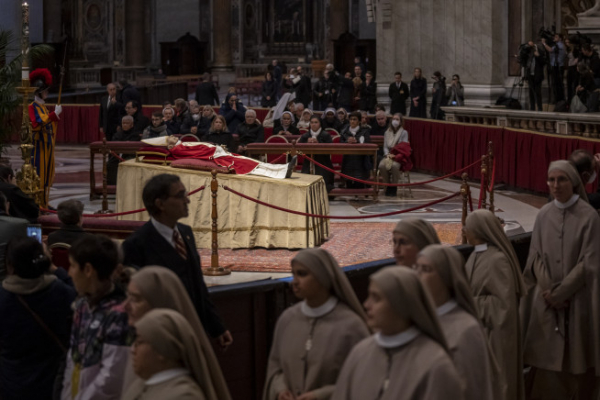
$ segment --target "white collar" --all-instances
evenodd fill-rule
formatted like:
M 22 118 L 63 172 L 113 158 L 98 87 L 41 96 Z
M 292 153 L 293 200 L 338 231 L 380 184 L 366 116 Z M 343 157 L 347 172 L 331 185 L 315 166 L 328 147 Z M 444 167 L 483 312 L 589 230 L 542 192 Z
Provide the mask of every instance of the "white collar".
M 570 207 L 576 203 L 580 196 L 577 194 L 573 194 L 573 195 L 567 202 L 563 203 L 562 203 L 555 199 L 553 200 L 554 205 L 560 209 L 565 209 Z
M 483 243 L 483 244 L 476 245 L 474 248 L 474 252 L 477 253 L 486 251 L 488 249 L 488 245 L 487 243 Z
M 349 132 L 354 136 L 357 134 L 360 128 L 360 125 L 358 125 L 358 126 L 354 128 L 350 127 L 349 128 Z
M 155 374 L 147 380 L 145 381 L 145 385 L 156 385 L 173 379 L 182 376 L 190 374 L 188 370 L 183 368 L 173 368 L 175 369 L 170 369 L 159 372 Z
M 375 341 L 380 347 L 385 348 L 394 348 L 402 346 L 414 340 L 418 336 L 420 335 L 421 331 L 414 326 L 412 326 L 399 334 L 387 336 L 380 333 L 377 333 L 373 335 Z
M 151 217 L 151 221 L 153 225 L 161 236 L 163 236 L 167 241 L 169 243 L 174 246 L 175 246 L 173 239 L 173 232 L 178 228 L 173 229 L 161 223 L 155 219 Z
M 310 307 L 304 300 L 301 305 L 301 310 L 304 315 L 310 318 L 318 318 L 323 316 L 331 312 L 335 308 L 338 303 L 338 299 L 334 296 L 330 296 L 328 300 L 322 305 L 318 307 L 314 308 Z
M 36 95 L 34 98 L 34 101 L 38 103 L 43 105 L 44 103 L 45 105 L 45 100 L 44 100 Z
M 459 305 L 457 303 L 453 298 L 442 305 L 436 308 L 436 311 L 437 315 L 441 317 L 441 316 L 445 315 L 451 311 Z
M 321 133 L 322 129 L 321 127 L 317 132 L 312 131 L 312 128 L 310 131 L 311 136 L 316 138 L 320 133 Z

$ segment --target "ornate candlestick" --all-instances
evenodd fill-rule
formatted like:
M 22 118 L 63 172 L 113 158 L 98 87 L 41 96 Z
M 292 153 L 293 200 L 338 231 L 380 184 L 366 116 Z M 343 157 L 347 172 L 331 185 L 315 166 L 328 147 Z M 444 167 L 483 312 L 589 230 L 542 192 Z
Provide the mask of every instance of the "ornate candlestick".
M 30 49 L 29 34 L 29 6 L 26 1 L 22 3 L 22 25 L 21 44 L 22 66 L 22 82 L 21 86 L 16 88 L 18 93 L 22 95 L 22 121 L 20 135 L 21 144 L 20 147 L 22 153 L 23 165 L 21 169 L 17 174 L 17 184 L 23 192 L 32 197 L 39 205 L 43 200 L 43 191 L 40 187 L 40 180 L 34 167 L 31 162 L 33 149 L 33 144 L 32 129 L 28 111 L 29 100 L 35 89 L 30 86 L 29 73 L 29 53 Z

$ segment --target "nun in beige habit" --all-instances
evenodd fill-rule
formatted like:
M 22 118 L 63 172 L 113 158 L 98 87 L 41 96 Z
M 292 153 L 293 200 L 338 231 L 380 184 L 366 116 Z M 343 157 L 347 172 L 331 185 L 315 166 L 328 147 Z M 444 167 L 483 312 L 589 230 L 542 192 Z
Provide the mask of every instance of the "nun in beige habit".
M 432 296 L 438 317 L 454 362 L 458 372 L 465 384 L 465 400 L 494 399 L 495 391 L 492 382 L 493 371 L 496 369 L 489 356 L 487 340 L 478 319 L 477 310 L 464 271 L 464 260 L 462 256 L 455 248 L 441 245 L 431 245 L 426 247 L 420 252 L 417 260 L 416 269 L 422 282 Z
M 531 395 L 531 399 L 590 399 L 595 376 L 600 375 L 600 308 L 600 293 L 598 289 L 598 271 L 600 267 L 600 249 L 597 242 L 600 237 L 600 218 L 595 210 L 587 203 L 584 188 L 576 171 L 568 161 L 561 160 L 550 163 L 547 183 L 554 199 L 540 210 L 535 221 L 527 263 L 523 274 L 529 291 L 521 306 L 524 335 L 524 362 L 536 368 Z
M 157 308 L 146 313 L 135 325 L 137 337 L 132 347 L 133 367 L 140 380 L 130 387 L 126 394 L 121 399 L 126 400 L 205 400 L 209 398 L 205 390 L 207 382 L 210 382 L 210 368 L 215 366 L 208 364 L 204 356 L 204 351 L 196 333 L 185 317 L 173 310 Z
M 379 332 L 355 346 L 345 362 L 336 385 L 333 400 L 464 400 L 463 385 L 450 356 L 440 324 L 431 300 L 415 271 L 403 266 L 387 267 L 372 275 L 369 290 L 369 296 L 365 304 L 370 327 Z
M 405 218 L 398 222 L 393 231 L 393 254 L 396 261 L 397 265 L 401 265 L 411 267 L 416 263 L 416 259 L 419 251 L 425 247 L 432 244 L 441 244 L 440 240 L 434 228 L 428 221 L 417 218 Z
M 517 256 L 497 217 L 488 210 L 480 209 L 468 215 L 464 229 L 469 243 L 475 247 L 466 264 L 465 269 L 478 312 L 478 316 L 486 334 L 493 356 L 499 368 L 499 375 L 495 376 L 501 398 L 505 400 L 524 400 L 523 356 L 519 310 L 520 298 L 527 294 Z
M 202 353 L 199 361 L 204 372 L 198 377 L 203 379 L 198 383 L 206 400 L 229 400 L 231 397 L 221 370 L 212 347 L 190 299 L 178 276 L 167 268 L 155 266 L 148 266 L 133 275 L 128 286 L 128 296 L 124 306 L 128 313 L 130 325 L 136 325 L 152 309 L 161 308 L 173 310 L 182 315 L 195 333 Z M 126 385 L 122 391 L 130 397 L 123 397 L 123 399 L 135 399 L 135 395 L 129 396 L 131 393 L 138 393 L 149 385 L 145 380 L 135 376 L 131 363 L 131 356 L 126 372 Z
M 354 345 L 369 335 L 364 312 L 361 305 L 342 270 L 334 258 L 326 250 L 316 248 L 301 250 L 291 262 L 294 279 L 292 286 L 296 296 L 304 300 L 289 308 L 282 314 L 277 323 L 269 359 L 263 399 L 267 400 L 288 399 L 292 400 L 315 399 L 321 400 L 330 398 L 341 367 Z

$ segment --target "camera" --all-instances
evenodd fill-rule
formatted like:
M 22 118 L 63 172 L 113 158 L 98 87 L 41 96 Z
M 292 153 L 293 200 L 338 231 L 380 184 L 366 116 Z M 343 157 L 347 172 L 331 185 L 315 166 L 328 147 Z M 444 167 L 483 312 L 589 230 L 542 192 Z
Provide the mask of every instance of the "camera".
M 529 46 L 530 45 L 526 43 L 519 45 L 517 56 L 517 60 L 520 65 L 520 66 L 525 68 L 528 66 L 529 62 L 530 53 L 533 51 L 533 47 Z
M 555 34 L 554 32 L 550 30 L 543 27 L 539 29 L 539 36 L 541 39 L 545 39 L 546 45 L 551 48 L 555 46 L 554 38 Z

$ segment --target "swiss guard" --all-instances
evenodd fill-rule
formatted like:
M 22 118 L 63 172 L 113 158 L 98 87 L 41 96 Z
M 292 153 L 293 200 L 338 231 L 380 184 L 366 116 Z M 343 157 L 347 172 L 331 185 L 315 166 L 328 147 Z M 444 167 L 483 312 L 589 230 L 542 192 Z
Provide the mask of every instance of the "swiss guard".
M 40 179 L 40 185 L 43 190 L 43 199 L 40 207 L 47 208 L 49 199 L 49 190 L 53 183 L 55 174 L 55 160 L 54 150 L 57 128 L 57 122 L 62 111 L 62 105 L 56 105 L 53 112 L 49 112 L 45 104 L 49 89 L 52 84 L 52 76 L 49 70 L 44 68 L 32 70 L 29 77 L 32 87 L 36 88 L 34 93 L 35 98 L 28 108 L 30 120 L 32 125 L 33 141 L 33 164 Z

